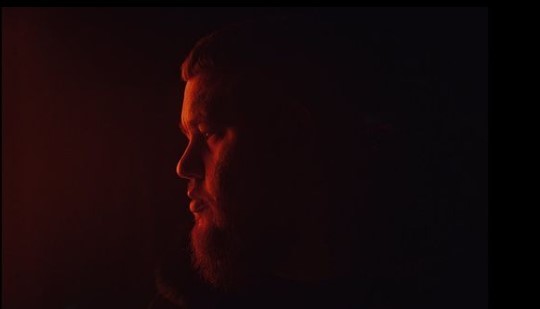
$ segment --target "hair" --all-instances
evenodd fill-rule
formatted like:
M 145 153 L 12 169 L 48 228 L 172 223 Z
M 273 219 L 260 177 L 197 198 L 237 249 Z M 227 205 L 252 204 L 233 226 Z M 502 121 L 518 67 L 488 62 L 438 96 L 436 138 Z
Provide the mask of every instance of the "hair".
M 341 226 L 348 236 L 340 242 L 352 248 L 357 266 L 372 269 L 371 275 L 379 277 L 378 282 L 394 282 L 402 294 L 422 293 L 422 298 L 449 300 L 447 290 L 458 301 L 464 300 L 463 294 L 463 277 L 474 265 L 462 261 L 473 257 L 467 248 L 477 247 L 480 230 L 473 233 L 472 229 L 483 228 L 485 223 L 468 221 L 471 212 L 484 211 L 486 186 L 482 185 L 483 175 L 470 173 L 484 171 L 484 158 L 468 151 L 484 151 L 487 144 L 481 125 L 486 122 L 473 123 L 486 103 L 484 73 L 485 57 L 470 48 L 483 46 L 483 41 L 473 42 L 479 32 L 469 26 L 480 22 L 467 13 L 466 23 L 460 18 L 459 26 L 449 19 L 456 15 L 430 12 L 403 14 L 387 9 L 382 18 L 372 10 L 355 10 L 350 14 L 333 15 L 328 8 L 323 15 L 276 17 L 236 24 L 211 34 L 198 41 L 182 64 L 182 77 L 184 82 L 201 75 L 214 75 L 221 79 L 236 79 L 257 100 L 247 100 L 252 110 L 263 109 L 279 104 L 296 102 L 304 105 L 326 130 L 321 131 L 319 137 L 321 152 L 326 154 L 327 176 L 338 188 L 336 207 L 343 220 Z M 405 271 L 425 282 L 418 287 L 413 281 L 400 281 L 397 274 Z M 399 42 L 379 28 L 387 24 L 400 30 Z M 416 16 L 422 17 L 418 24 L 409 21 Z M 466 166 L 474 161 L 482 170 Z M 456 295 L 456 282 L 462 286 Z M 362 17 L 372 18 L 364 23 Z
M 388 265 L 397 266 L 395 252 L 400 245 L 400 230 L 404 224 L 415 224 L 402 215 L 411 209 L 415 193 L 412 189 L 415 185 L 408 176 L 413 168 L 407 163 L 408 156 L 403 124 L 408 121 L 404 96 L 410 93 L 410 85 L 405 83 L 388 48 L 368 32 L 357 29 L 351 33 L 350 25 L 334 20 L 294 16 L 290 17 L 277 17 L 237 24 L 211 34 L 199 40 L 182 64 L 182 77 L 184 81 L 203 75 L 231 79 L 248 90 L 249 94 L 235 93 L 249 97 L 245 101 L 252 110 L 266 110 L 270 107 L 279 107 L 275 110 L 298 103 L 307 109 L 318 129 L 318 151 L 324 160 L 321 172 L 327 179 L 330 191 L 339 210 L 334 210 L 336 234 L 341 238 L 341 245 L 353 251 L 355 261 L 361 269 L 366 263 L 378 271 L 394 272 Z M 276 114 L 266 113 L 271 118 Z
M 223 77 L 245 87 L 234 94 L 236 99 L 242 95 L 247 108 L 269 117 L 276 116 L 270 111 L 281 111 L 288 106 L 298 104 L 307 109 L 313 122 L 323 129 L 318 132 L 320 139 L 329 142 L 334 139 L 338 145 L 351 140 L 366 142 L 366 147 L 376 148 L 381 146 L 382 136 L 386 136 L 393 120 L 399 99 L 388 78 L 390 68 L 385 65 L 389 60 L 381 56 L 380 47 L 374 38 L 365 31 L 358 30 L 352 35 L 346 23 L 341 23 L 334 19 L 324 18 L 316 14 L 298 15 L 291 14 L 286 16 L 276 16 L 235 24 L 205 36 L 197 42 L 181 66 L 181 74 L 184 82 L 201 75 Z M 365 153 L 361 143 L 355 143 L 354 148 L 342 153 L 341 156 L 350 154 L 351 159 L 359 156 L 358 152 Z

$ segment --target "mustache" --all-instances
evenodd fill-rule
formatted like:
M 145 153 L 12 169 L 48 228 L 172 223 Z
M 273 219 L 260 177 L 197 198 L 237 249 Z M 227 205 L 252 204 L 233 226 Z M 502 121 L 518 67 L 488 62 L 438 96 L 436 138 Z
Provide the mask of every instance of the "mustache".
M 210 195 L 204 190 L 203 185 L 202 183 L 195 181 L 189 181 L 187 187 L 187 195 L 190 199 L 205 200 L 210 200 Z
M 196 188 L 202 188 L 201 184 L 199 184 L 192 180 L 190 180 L 187 185 L 187 191 L 189 192 L 193 192 L 200 191 L 200 190 Z

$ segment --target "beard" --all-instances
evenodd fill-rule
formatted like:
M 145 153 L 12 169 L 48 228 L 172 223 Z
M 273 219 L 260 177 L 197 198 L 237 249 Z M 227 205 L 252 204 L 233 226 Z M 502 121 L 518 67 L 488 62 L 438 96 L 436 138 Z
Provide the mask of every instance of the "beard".
M 276 217 L 277 211 L 271 195 L 269 177 L 262 177 L 263 173 L 259 168 L 260 164 L 249 164 L 247 160 L 235 155 L 235 161 L 230 160 L 233 156 L 223 158 L 217 168 L 214 187 L 218 188 L 216 194 L 216 205 L 211 205 L 196 221 L 191 231 L 192 264 L 205 281 L 216 287 L 228 290 L 238 289 L 268 274 L 273 268 L 273 263 L 281 250 L 282 239 L 276 231 L 280 230 L 276 225 L 280 220 Z
M 227 289 L 240 284 L 242 277 L 238 270 L 239 266 L 238 259 L 241 244 L 238 240 L 238 234 L 227 229 L 218 227 L 212 224 L 204 224 L 196 223 L 191 232 L 192 264 L 204 280 L 215 287 L 221 287 Z

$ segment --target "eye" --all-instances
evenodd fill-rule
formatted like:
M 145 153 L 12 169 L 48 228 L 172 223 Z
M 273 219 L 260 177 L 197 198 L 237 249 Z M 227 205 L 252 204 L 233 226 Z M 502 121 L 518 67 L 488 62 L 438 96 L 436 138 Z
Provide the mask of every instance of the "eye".
M 205 125 L 199 125 L 198 130 L 201 136 L 206 140 L 210 139 L 211 137 L 215 135 L 215 130 L 210 127 L 211 126 Z
M 206 139 L 207 139 L 211 138 L 214 134 L 213 132 L 209 131 L 205 132 L 201 132 L 201 135 Z

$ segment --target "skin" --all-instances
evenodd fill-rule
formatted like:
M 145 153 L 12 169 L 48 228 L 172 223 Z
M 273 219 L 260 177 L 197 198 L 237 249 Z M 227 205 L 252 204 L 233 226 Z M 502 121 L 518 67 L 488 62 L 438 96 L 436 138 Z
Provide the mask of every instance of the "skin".
M 219 205 L 218 205 L 220 181 L 218 176 L 219 168 L 223 163 L 223 159 L 233 152 L 238 140 L 238 128 L 234 126 L 223 126 L 217 127 L 209 117 L 209 113 L 211 102 L 211 94 L 207 85 L 208 81 L 201 77 L 196 77 L 187 82 L 184 93 L 180 123 L 181 129 L 189 141 L 188 145 L 177 165 L 177 174 L 181 177 L 189 180 L 187 196 L 191 199 L 190 210 L 194 215 L 197 224 L 206 226 L 212 224 L 222 228 L 225 224 L 224 219 L 220 217 Z
M 287 110 L 284 114 L 288 118 L 272 117 L 264 118 L 242 103 L 239 94 L 243 88 L 211 76 L 199 75 L 187 81 L 181 115 L 180 126 L 189 142 L 177 166 L 177 175 L 188 180 L 188 196 L 191 200 L 190 208 L 195 220 L 191 235 L 193 263 L 205 280 L 216 286 L 237 288 L 266 275 L 275 275 L 295 280 L 315 281 L 332 275 L 331 258 L 327 248 L 323 210 L 321 206 L 326 198 L 315 181 L 317 172 L 309 156 L 299 141 L 309 140 L 309 136 L 302 131 L 307 123 L 297 120 L 305 118 L 305 111 Z M 268 120 L 272 120 L 278 125 L 274 126 Z
M 260 271 L 271 269 L 268 263 L 274 258 L 267 252 L 279 252 L 267 244 L 277 241 L 282 236 L 268 231 L 286 231 L 282 228 L 276 229 L 278 209 L 270 206 L 274 204 L 274 178 L 269 171 L 275 170 L 268 147 L 268 142 L 263 131 L 251 124 L 251 118 L 235 104 L 229 102 L 225 99 L 231 96 L 227 93 L 233 86 L 223 83 L 224 80 L 202 75 L 190 79 L 185 87 L 180 124 L 182 130 L 188 139 L 188 145 L 177 166 L 177 172 L 179 176 L 188 180 L 188 196 L 191 200 L 190 209 L 194 216 L 195 223 L 191 233 L 191 241 L 194 265 L 206 280 L 216 286 L 234 286 L 243 285 L 253 276 L 259 276 Z

